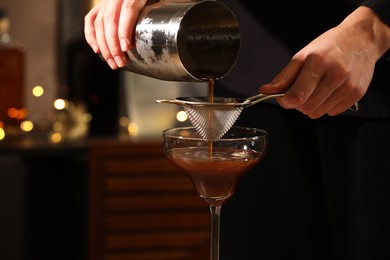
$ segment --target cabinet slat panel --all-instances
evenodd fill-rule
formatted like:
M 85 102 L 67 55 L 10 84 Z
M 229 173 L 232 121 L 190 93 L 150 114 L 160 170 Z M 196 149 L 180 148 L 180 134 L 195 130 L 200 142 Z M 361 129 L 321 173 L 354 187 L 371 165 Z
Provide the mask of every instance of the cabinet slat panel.
M 165 250 L 161 250 L 149 251 L 149 250 L 130 252 L 125 252 L 108 254 L 104 259 L 107 260 L 163 260 L 178 260 L 189 259 L 189 256 L 192 254 L 193 250 L 189 249 L 184 249 L 182 250 L 171 250 L 173 251 Z
M 151 210 L 161 210 L 196 209 L 208 207 L 205 201 L 199 197 L 192 195 L 182 194 L 180 195 L 152 196 L 140 196 L 122 197 L 118 196 L 105 198 L 104 202 L 104 206 L 107 211 L 128 211 Z
M 160 191 L 164 192 L 185 191 L 189 191 L 195 195 L 194 189 L 192 184 L 190 180 L 186 176 L 182 177 L 170 177 L 164 178 L 164 176 L 160 176 L 156 178 L 148 176 L 144 176 L 143 178 L 110 178 L 106 180 L 105 185 L 105 191 L 114 193 L 115 192 L 143 192 L 148 191 L 155 192 Z
M 145 173 L 149 173 L 153 172 L 162 174 L 167 173 L 171 174 L 174 173 L 182 173 L 182 171 L 169 162 L 167 158 L 157 158 L 153 160 L 149 159 L 144 159 L 141 157 L 136 157 L 128 157 L 124 160 L 113 159 L 104 163 L 105 170 L 108 175 L 115 174 L 130 174 L 135 175 Z
M 89 173 L 89 239 L 88 260 L 196 260 L 209 258 L 209 244 L 210 220 L 208 204 L 198 196 L 186 174 L 170 163 L 163 153 L 161 142 L 121 142 L 117 140 L 98 140 L 90 144 Z
M 151 230 L 166 229 L 170 230 L 175 229 L 203 229 L 208 232 L 210 225 L 210 218 L 206 212 L 202 211 L 196 211 L 192 212 L 186 212 L 184 215 L 179 212 L 170 213 L 152 214 L 136 214 L 130 215 L 112 216 L 108 216 L 104 218 L 104 225 L 106 230 L 110 232 L 117 231 L 122 231 Z
M 192 247 L 197 244 L 201 244 L 205 241 L 209 240 L 209 235 L 203 231 L 197 232 L 193 231 L 194 232 L 174 232 L 152 233 L 126 234 L 106 235 L 105 240 L 104 247 L 108 250 L 121 250 L 131 248 L 135 250 L 142 249 L 148 249 L 152 250 L 157 249 L 182 248 L 188 248 Z

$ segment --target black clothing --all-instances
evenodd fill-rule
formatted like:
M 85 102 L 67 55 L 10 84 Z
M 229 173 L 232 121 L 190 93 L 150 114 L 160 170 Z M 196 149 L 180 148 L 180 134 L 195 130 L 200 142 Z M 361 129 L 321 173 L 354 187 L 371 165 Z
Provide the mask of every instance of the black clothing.
M 288 1 L 283 3 L 283 9 L 277 1 L 262 2 L 259 9 L 256 1 L 248 0 L 237 1 L 227 0 L 220 0 L 234 11 L 240 25 L 241 37 L 241 44 L 239 57 L 231 72 L 220 81 L 222 85 L 241 96 L 250 96 L 258 93 L 258 86 L 268 82 L 289 62 L 293 55 L 322 33 L 338 24 L 363 1 L 351 0 L 329 0 L 321 4 L 315 1 Z M 390 79 L 389 75 L 390 67 L 390 62 L 381 58 L 377 63 L 374 77 L 366 94 L 359 102 L 359 112 L 347 111 L 343 114 L 354 116 L 385 118 L 390 117 L 390 107 L 389 103 L 390 93 Z M 364 5 L 379 9 L 384 20 L 390 20 L 389 12 L 390 6 L 390 1 L 386 0 L 365 1 Z
M 362 5 L 369 7 L 376 12 L 379 17 L 388 25 L 390 26 L 390 1 L 384 0 L 367 0 L 363 2 Z
M 235 194 L 222 208 L 221 223 L 221 260 L 288 260 L 374 260 L 390 259 L 390 164 L 386 162 L 390 157 L 390 63 L 382 58 L 377 64 L 373 79 L 367 93 L 359 102 L 360 110 L 332 117 L 328 116 L 313 120 L 296 110 L 287 110 L 274 103 L 261 103 L 244 109 L 235 125 L 263 128 L 269 132 L 269 147 L 262 162 L 244 175 Z M 363 1 L 349 0 L 329 0 L 324 2 L 308 1 L 267 1 L 259 3 L 255 1 L 221 0 L 234 12 L 240 24 L 241 38 L 241 50 L 239 58 L 231 72 L 224 78 L 216 81 L 215 96 L 249 96 L 258 93 L 259 86 L 270 81 L 290 60 L 294 54 L 323 32 L 339 23 Z M 384 21 L 389 21 L 390 0 L 377 0 L 363 2 L 378 12 Z
M 370 8 L 376 12 L 376 13 L 381 19 L 384 22 L 388 25 L 390 26 L 390 9 L 389 4 L 390 6 L 390 1 L 382 0 L 365 0 L 362 5 L 366 6 Z M 386 52 L 383 58 L 390 62 L 390 50 Z
M 369 120 L 359 117 L 324 117 L 314 121 L 295 110 L 286 110 L 272 104 L 263 103 L 247 108 L 240 116 L 237 124 L 265 129 L 269 132 L 269 147 L 262 162 L 243 176 L 233 197 L 221 209 L 221 260 L 249 259 L 254 260 L 379 260 L 390 259 L 390 165 L 387 161 L 390 157 L 390 139 L 388 134 L 390 130 L 390 121 L 381 119 Z

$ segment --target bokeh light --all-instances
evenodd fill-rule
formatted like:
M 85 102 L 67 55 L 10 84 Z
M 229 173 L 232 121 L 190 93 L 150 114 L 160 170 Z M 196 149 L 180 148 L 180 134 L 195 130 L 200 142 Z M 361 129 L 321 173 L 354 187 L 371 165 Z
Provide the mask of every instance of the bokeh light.
M 136 123 L 132 122 L 133 123 L 129 123 L 127 128 L 128 130 L 129 135 L 132 136 L 137 136 L 138 134 L 138 125 Z
M 39 97 L 43 95 L 44 94 L 44 90 L 42 86 L 36 86 L 32 89 L 32 93 L 35 97 Z
M 57 132 L 54 132 L 50 134 L 48 140 L 49 138 L 49 142 L 53 144 L 59 143 L 61 142 L 63 138 L 61 134 Z
M 5 133 L 4 129 L 0 127 L 0 140 L 3 140 L 5 137 Z
M 69 103 L 68 102 L 67 100 L 63 99 L 56 99 L 53 104 L 55 108 L 55 109 L 60 110 L 62 110 L 68 108 Z
M 12 107 L 7 109 L 7 113 L 8 117 L 15 119 L 21 120 L 26 118 L 28 114 L 28 110 L 25 108 L 19 109 Z
M 187 119 L 188 118 L 186 112 L 182 110 L 178 112 L 176 116 L 177 120 L 180 122 L 185 122 Z
M 34 127 L 34 126 L 33 122 L 29 121 L 23 121 L 20 125 L 20 127 L 23 131 L 28 132 L 32 131 Z
M 123 116 L 124 117 L 120 117 L 119 121 L 119 125 L 122 127 L 127 127 L 129 124 L 129 119 L 127 117 Z

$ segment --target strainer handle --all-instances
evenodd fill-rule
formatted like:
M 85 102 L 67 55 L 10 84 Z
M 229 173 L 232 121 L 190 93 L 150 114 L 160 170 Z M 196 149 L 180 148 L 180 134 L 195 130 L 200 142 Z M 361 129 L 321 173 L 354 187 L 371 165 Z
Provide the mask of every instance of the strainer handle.
M 252 101 L 247 105 L 249 106 L 253 105 L 268 99 L 273 98 L 280 97 L 285 95 L 285 93 L 267 94 L 262 94 L 262 93 L 248 98 L 246 99 Z
M 180 105 L 182 106 L 186 104 L 185 103 L 184 101 L 180 101 L 175 99 L 159 99 L 161 100 L 156 100 L 156 103 L 166 103 Z
M 285 93 L 277 93 L 275 94 L 259 94 L 248 98 L 246 99 L 250 101 L 247 106 L 251 106 L 265 100 L 272 98 L 280 97 L 285 95 Z M 349 110 L 354 111 L 354 112 L 359 110 L 359 105 L 356 101 L 356 103 L 352 105 L 349 109 Z

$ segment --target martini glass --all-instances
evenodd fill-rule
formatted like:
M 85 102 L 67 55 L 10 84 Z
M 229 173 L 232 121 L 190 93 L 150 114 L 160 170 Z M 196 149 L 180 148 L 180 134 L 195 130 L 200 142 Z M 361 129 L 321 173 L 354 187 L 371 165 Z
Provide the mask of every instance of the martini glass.
M 263 157 L 268 144 L 268 136 L 267 132 L 261 129 L 246 127 L 233 126 L 222 138 L 213 140 L 206 139 L 202 138 L 194 127 L 186 127 L 166 129 L 163 133 L 163 140 L 164 152 L 167 157 L 173 164 L 187 173 L 200 197 L 204 199 L 209 205 L 211 218 L 210 251 L 210 260 L 219 260 L 220 228 L 220 217 L 222 204 L 233 195 L 235 191 L 240 178 L 243 174 L 258 163 Z

